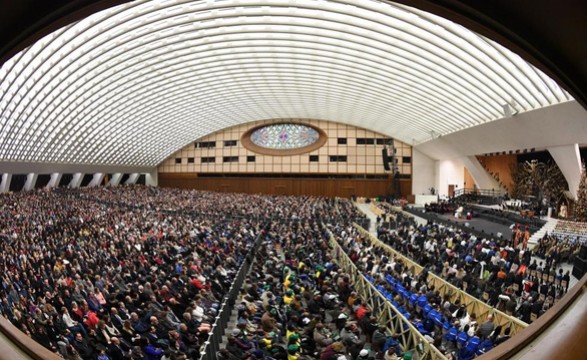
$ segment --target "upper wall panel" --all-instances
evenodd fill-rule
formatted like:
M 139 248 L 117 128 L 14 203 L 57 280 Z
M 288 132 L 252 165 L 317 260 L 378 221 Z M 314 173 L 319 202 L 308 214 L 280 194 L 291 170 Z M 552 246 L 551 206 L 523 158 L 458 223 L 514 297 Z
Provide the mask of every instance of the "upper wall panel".
M 337 121 L 383 133 L 407 143 L 414 144 L 501 118 L 509 112 L 523 112 L 570 100 L 571 96 L 544 74 L 501 46 L 445 19 L 402 5 L 378 1 L 253 0 L 195 1 L 165 0 L 161 1 L 137 1 L 105 10 L 48 35 L 7 62 L 0 69 L 0 160 L 136 166 L 155 166 L 192 140 L 231 126 L 261 119 L 288 118 L 307 118 Z
M 340 123 L 309 119 L 276 119 L 267 121 L 260 121 L 235 126 L 204 137 L 184 147 L 162 162 L 158 169 L 159 173 L 235 174 L 252 174 L 256 173 L 269 174 L 306 174 L 310 173 L 360 175 L 391 175 L 391 170 L 385 170 L 382 158 L 383 147 L 389 149 L 390 156 L 392 147 L 396 149 L 395 157 L 390 164 L 402 179 L 410 179 L 412 171 L 412 149 L 409 145 L 372 131 Z M 277 150 L 271 149 L 258 149 L 245 143 L 252 130 L 275 124 L 299 124 L 317 129 L 324 138 L 316 142 L 318 146 L 311 148 L 303 147 L 293 152 L 288 149 Z M 280 134 L 288 135 L 287 131 Z

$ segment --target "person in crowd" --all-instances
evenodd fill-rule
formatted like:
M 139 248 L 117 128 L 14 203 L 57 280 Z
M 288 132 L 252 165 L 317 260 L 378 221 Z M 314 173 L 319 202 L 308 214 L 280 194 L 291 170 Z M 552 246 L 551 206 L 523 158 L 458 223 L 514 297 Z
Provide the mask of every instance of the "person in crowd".
M 481 339 L 484 339 L 490 336 L 493 332 L 495 328 L 495 325 L 493 321 L 493 315 L 489 314 L 487 317 L 486 321 L 485 321 L 479 325 L 478 334 Z
M 373 247 L 355 231 L 351 222 L 365 218 L 350 201 L 321 198 L 228 194 L 132 186 L 107 188 L 59 189 L 0 195 L 0 240 L 2 279 L 0 310 L 15 326 L 29 333 L 44 347 L 60 350 L 64 357 L 121 359 L 197 358 L 221 304 L 258 236 L 264 241 L 238 298 L 239 312 L 237 327 L 228 338 L 225 351 L 218 356 L 241 359 L 255 358 L 314 359 L 364 358 L 364 340 L 371 343 L 366 357 L 397 358 L 401 355 L 384 325 L 377 322 L 367 300 L 360 297 L 349 273 L 345 273 L 332 259 L 329 230 L 361 271 L 384 287 L 384 275 L 394 276 L 417 296 L 410 302 L 394 292 L 393 297 L 406 310 L 415 327 L 439 343 L 444 336 L 417 304 L 421 299 L 460 331 L 491 339 L 490 318 L 478 325 L 474 316 L 427 284 L 426 273 L 437 273 L 478 298 L 488 292 L 490 303 L 506 293 L 515 305 L 511 312 L 517 316 L 543 312 L 548 305 L 535 299 L 562 296 L 568 289 L 561 284 L 568 275 L 556 271 L 564 249 L 553 250 L 544 239 L 542 249 L 547 259 L 543 270 L 556 276 L 559 286 L 533 277 L 530 250 L 511 248 L 504 240 L 484 239 L 435 223 L 419 226 L 401 214 L 385 215 L 397 225 L 392 229 L 377 229 L 382 241 L 425 266 L 424 273 L 417 275 L 400 260 Z M 509 329 L 499 338 L 507 340 Z

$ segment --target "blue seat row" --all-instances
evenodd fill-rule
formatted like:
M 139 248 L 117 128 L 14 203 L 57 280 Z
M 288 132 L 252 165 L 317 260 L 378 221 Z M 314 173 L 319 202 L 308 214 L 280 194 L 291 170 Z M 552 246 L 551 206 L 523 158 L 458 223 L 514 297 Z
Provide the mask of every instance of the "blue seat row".
M 424 295 L 418 295 L 409 291 L 396 279 L 392 276 L 388 274 L 385 278 L 386 282 L 390 285 L 391 289 L 398 293 L 401 297 L 409 301 L 412 306 L 419 307 L 426 320 L 431 320 L 435 326 L 443 329 L 445 339 L 449 341 L 456 341 L 460 348 L 458 358 L 465 360 L 472 359 L 476 354 L 483 353 L 493 346 L 486 340 L 482 345 L 479 338 L 475 336 L 469 337 L 467 333 L 461 332 L 446 320 L 441 313 L 436 310 L 428 303 L 428 298 Z M 381 285 L 377 285 L 376 288 L 400 313 L 409 320 L 411 314 L 393 298 L 393 294 L 388 291 Z M 429 335 L 430 333 L 423 322 L 414 322 L 413 324 L 420 333 L 424 335 Z M 365 274 L 366 279 L 374 285 L 374 278 Z

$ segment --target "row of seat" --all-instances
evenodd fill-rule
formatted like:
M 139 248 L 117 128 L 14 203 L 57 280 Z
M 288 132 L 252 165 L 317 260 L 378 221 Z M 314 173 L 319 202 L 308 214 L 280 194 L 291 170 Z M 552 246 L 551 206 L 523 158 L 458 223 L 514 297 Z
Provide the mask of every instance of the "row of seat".
M 493 347 L 493 343 L 489 340 L 482 342 L 480 338 L 476 336 L 469 337 L 467 333 L 456 328 L 439 312 L 430 305 L 426 296 L 413 293 L 408 290 L 395 278 L 388 274 L 385 278 L 390 287 L 415 308 L 420 308 L 424 322 L 411 322 L 421 334 L 430 336 L 433 329 L 429 329 L 432 324 L 442 330 L 444 340 L 457 343 L 459 347 L 458 356 L 459 360 L 464 360 L 471 359 L 477 355 L 481 355 Z M 377 290 L 390 302 L 392 306 L 396 309 L 406 318 L 410 320 L 411 316 L 410 312 L 402 306 L 394 299 L 392 294 L 381 285 L 376 285 Z M 374 284 L 374 278 L 366 274 L 365 277 L 370 283 Z

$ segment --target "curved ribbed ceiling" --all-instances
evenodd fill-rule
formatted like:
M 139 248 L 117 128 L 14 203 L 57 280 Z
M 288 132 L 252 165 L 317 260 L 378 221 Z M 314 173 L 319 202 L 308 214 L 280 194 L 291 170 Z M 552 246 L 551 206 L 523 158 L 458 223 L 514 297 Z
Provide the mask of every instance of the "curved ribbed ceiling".
M 571 96 L 543 73 L 500 45 L 447 20 L 406 6 L 381 1 L 247 0 L 192 1 L 169 0 L 165 1 L 136 1 L 100 12 L 45 37 L 4 64 L 0 70 L 0 160 L 143 166 L 154 166 L 188 143 L 220 129 L 250 121 L 278 118 L 311 118 L 342 122 L 378 131 L 408 143 L 415 143 L 504 117 L 504 104 L 510 104 L 514 111 L 526 111 L 570 100 Z

